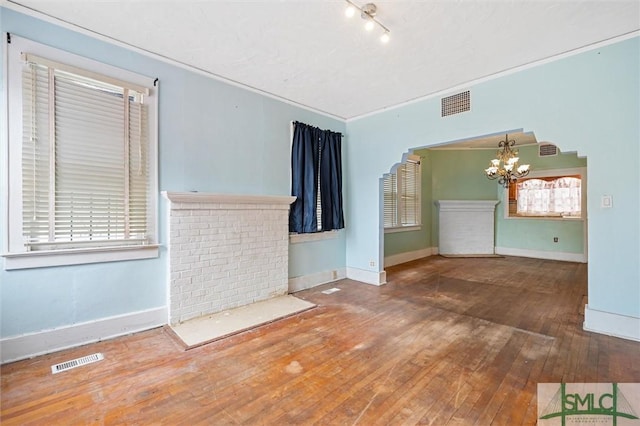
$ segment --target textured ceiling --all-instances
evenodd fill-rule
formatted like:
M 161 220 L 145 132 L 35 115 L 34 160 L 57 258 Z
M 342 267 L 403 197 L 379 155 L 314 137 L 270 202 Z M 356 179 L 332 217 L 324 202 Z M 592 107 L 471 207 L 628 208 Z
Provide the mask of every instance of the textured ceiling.
M 344 119 L 353 118 L 458 86 L 474 80 L 635 31 L 640 30 L 640 1 L 498 0 L 492 1 L 450 0 L 434 1 L 378 1 L 378 19 L 391 30 L 391 40 L 386 46 L 379 42 L 379 28 L 370 33 L 363 31 L 363 20 L 358 17 L 347 19 L 344 14 L 346 3 L 342 1 L 297 0 L 225 1 L 163 1 L 145 0 L 113 1 L 15 0 L 8 4 L 21 11 L 25 7 L 119 41 L 197 68 L 212 74 Z

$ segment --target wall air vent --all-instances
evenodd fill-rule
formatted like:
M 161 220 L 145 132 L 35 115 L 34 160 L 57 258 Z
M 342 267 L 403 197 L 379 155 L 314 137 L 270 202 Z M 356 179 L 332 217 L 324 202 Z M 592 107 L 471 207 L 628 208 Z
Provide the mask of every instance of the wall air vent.
M 549 143 L 543 143 L 539 144 L 539 157 L 553 156 L 557 156 L 559 151 L 557 147 L 557 146 L 554 145 Z
M 441 101 L 441 117 L 452 115 L 468 111 L 470 111 L 470 91 L 466 91 L 457 94 L 442 98 Z

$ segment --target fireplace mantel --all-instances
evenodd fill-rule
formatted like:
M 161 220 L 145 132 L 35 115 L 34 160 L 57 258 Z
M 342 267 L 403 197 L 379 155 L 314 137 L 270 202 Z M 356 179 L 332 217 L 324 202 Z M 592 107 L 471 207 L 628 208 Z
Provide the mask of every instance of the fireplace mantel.
M 436 203 L 439 207 L 440 211 L 463 211 L 467 212 L 472 211 L 485 211 L 493 212 L 496 204 L 500 202 L 497 200 L 437 200 Z
M 282 205 L 286 208 L 295 201 L 296 197 L 290 196 L 266 195 L 249 195 L 229 194 L 211 193 L 189 192 L 176 192 L 162 191 L 163 196 L 173 203 L 186 204 L 200 203 L 215 204 L 270 204 L 275 206 Z M 192 206 L 188 208 L 194 208 Z

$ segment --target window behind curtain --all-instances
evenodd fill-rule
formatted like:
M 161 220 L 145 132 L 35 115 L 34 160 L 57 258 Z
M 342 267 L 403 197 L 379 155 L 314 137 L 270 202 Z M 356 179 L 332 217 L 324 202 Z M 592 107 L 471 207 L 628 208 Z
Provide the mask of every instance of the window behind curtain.
M 383 177 L 384 208 L 384 227 L 389 228 L 420 225 L 421 221 L 421 174 L 419 157 L 415 156 L 410 156 L 407 162 L 400 164 L 395 172 L 387 174 Z
M 25 243 L 29 250 L 146 243 L 151 235 L 147 216 L 149 188 L 149 157 L 148 110 L 145 104 L 146 89 L 124 85 L 119 82 L 31 55 L 25 57 L 22 79 L 23 121 L 22 162 L 22 227 Z
M 582 205 L 581 178 L 578 176 L 566 176 L 566 177 L 536 178 L 527 179 L 517 183 L 516 189 L 517 209 L 517 215 L 522 216 L 551 216 L 574 217 L 581 217 Z
M 289 231 L 293 233 L 311 233 L 335 230 L 344 228 L 344 222 L 342 200 L 341 133 L 321 129 L 303 123 L 293 122 L 293 127 L 291 157 L 291 195 L 297 197 L 290 209 Z

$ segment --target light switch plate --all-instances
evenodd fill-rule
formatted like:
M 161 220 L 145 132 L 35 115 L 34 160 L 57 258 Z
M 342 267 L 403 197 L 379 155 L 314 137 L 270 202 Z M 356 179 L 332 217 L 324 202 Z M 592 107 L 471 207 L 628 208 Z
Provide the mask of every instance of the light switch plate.
M 601 199 L 601 207 L 604 208 L 611 208 L 612 206 L 612 196 L 608 195 L 603 195 Z

